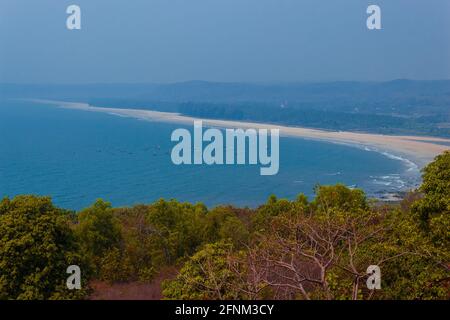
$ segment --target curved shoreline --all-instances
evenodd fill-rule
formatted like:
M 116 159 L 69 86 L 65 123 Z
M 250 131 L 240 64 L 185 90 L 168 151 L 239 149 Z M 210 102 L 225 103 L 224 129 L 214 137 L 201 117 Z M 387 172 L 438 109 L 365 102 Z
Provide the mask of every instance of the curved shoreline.
M 400 136 L 340 131 L 328 131 L 316 129 L 250 122 L 198 118 L 182 115 L 178 113 L 172 113 L 139 109 L 129 109 L 98 107 L 92 106 L 86 103 L 34 99 L 29 101 L 44 104 L 55 105 L 62 108 L 105 113 L 111 114 L 117 116 L 129 117 L 144 120 L 170 123 L 191 124 L 197 120 L 203 121 L 204 126 L 222 128 L 240 128 L 244 129 L 248 128 L 261 129 L 279 129 L 282 136 L 294 137 L 348 145 L 351 146 L 370 147 L 375 148 L 367 151 L 373 151 L 382 153 L 386 153 L 399 158 L 398 160 L 409 161 L 421 168 L 434 159 L 434 157 L 450 149 L 450 147 L 442 144 L 432 143 L 437 142 L 450 143 L 450 139 L 422 136 Z

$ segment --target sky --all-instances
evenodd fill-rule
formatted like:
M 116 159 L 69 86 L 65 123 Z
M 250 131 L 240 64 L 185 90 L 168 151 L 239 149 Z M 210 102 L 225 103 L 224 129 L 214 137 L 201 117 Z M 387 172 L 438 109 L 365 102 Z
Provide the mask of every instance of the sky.
M 0 83 L 78 83 L 164 83 L 195 80 L 230 82 L 287 82 L 308 81 L 371 80 L 380 81 L 404 78 L 413 79 L 450 79 L 450 0 L 176 0 L 0 0 Z M 367 8 L 371 3 L 381 7 L 382 30 L 368 30 L 366 26 Z M 81 7 L 81 30 L 66 29 L 67 7 L 73 3 Z

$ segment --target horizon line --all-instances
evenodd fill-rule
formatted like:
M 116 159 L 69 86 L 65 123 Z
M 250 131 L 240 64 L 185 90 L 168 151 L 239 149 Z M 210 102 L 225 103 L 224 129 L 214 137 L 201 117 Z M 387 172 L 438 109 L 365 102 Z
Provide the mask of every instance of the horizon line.
M 209 84 L 230 84 L 253 85 L 289 85 L 312 84 L 350 83 L 375 83 L 406 82 L 445 82 L 450 81 L 450 78 L 434 79 L 421 79 L 399 78 L 387 80 L 312 80 L 284 81 L 225 81 L 203 80 L 194 79 L 192 80 L 185 80 L 169 82 L 92 82 L 78 83 L 80 82 L 69 83 L 41 82 L 43 83 L 0 82 L 0 86 L 6 85 L 23 86 L 84 86 L 107 85 L 158 85 L 162 86 L 167 85 L 200 83 Z

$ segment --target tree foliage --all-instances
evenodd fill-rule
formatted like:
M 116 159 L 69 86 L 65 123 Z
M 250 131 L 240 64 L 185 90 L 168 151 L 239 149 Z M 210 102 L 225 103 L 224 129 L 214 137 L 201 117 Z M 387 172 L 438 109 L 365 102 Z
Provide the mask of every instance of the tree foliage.
M 108 267 L 104 265 L 106 255 L 115 248 L 119 247 L 121 240 L 121 234 L 120 227 L 111 207 L 110 203 L 105 202 L 102 200 L 97 200 L 92 206 L 81 211 L 77 216 L 77 223 L 74 229 L 82 254 L 87 258 L 90 263 L 90 270 L 94 275 L 98 275 L 102 273 L 102 267 Z
M 266 203 L 256 209 L 237 209 L 228 205 L 209 209 L 205 205 L 159 200 L 149 205 L 139 205 L 129 208 L 112 208 L 111 204 L 101 200 L 76 214 L 55 207 L 48 197 L 18 196 L 13 199 L 5 198 L 0 203 L 0 299 L 68 299 L 85 297 L 89 289 L 88 282 L 93 279 L 111 282 L 150 281 L 162 269 L 169 266 L 180 268 L 176 278 L 164 282 L 164 296 L 169 299 L 449 299 L 449 253 L 450 170 L 450 151 L 438 157 L 424 169 L 423 183 L 418 193 L 409 196 L 399 205 L 373 205 L 360 189 L 350 189 L 343 185 L 317 186 L 315 198 L 310 202 L 303 194 L 292 201 L 271 196 Z M 67 267 L 73 264 L 82 267 L 83 291 L 66 289 Z M 367 269 L 369 265 L 378 265 L 382 271 L 382 290 L 369 290 L 366 285 Z
M 423 229 L 430 234 L 435 244 L 444 248 L 450 248 L 450 150 L 446 152 L 436 157 L 437 158 L 423 169 L 423 182 L 419 190 L 424 193 L 424 197 L 413 205 L 413 211 L 419 218 Z
M 183 267 L 175 280 L 164 283 L 164 294 L 166 298 L 181 299 L 193 299 L 197 300 L 214 299 L 237 299 L 242 298 L 236 288 L 239 284 L 238 278 L 229 267 L 229 256 L 232 251 L 232 245 L 221 242 L 220 243 L 208 244 L 202 249 L 193 255 Z
M 73 264 L 81 264 L 81 260 L 77 246 L 69 225 L 68 215 L 61 210 L 54 207 L 50 199 L 46 197 L 24 196 L 18 196 L 12 200 L 5 198 L 0 203 L 0 299 L 62 299 L 79 297 L 80 292 L 66 290 L 67 267 Z
M 330 186 L 317 186 L 315 199 L 310 203 L 301 195 L 294 201 L 270 197 L 267 203 L 256 211 L 252 219 L 253 225 L 249 243 L 242 250 L 224 250 L 217 246 L 207 247 L 188 260 L 175 280 L 166 283 L 164 292 L 169 299 L 215 299 L 234 298 L 261 299 L 265 298 L 278 299 L 443 299 L 448 298 L 449 257 L 448 248 L 435 246 L 432 239 L 422 232 L 419 221 L 409 212 L 390 207 L 372 207 L 362 191 L 349 189 L 342 185 Z M 382 270 L 382 291 L 367 290 L 366 283 L 368 277 L 367 267 L 371 265 L 378 265 Z M 209 281 L 220 286 L 214 288 Z M 222 293 L 226 287 L 226 296 Z M 206 259 L 209 254 L 213 259 Z

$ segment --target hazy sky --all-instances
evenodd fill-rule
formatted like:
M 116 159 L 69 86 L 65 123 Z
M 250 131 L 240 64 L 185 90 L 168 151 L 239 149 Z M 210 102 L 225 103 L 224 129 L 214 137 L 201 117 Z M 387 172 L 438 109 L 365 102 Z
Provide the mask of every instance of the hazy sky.
M 153 82 L 169 82 L 193 80 L 263 82 L 277 81 L 380 80 L 401 78 L 422 79 L 450 79 L 450 0 L 192 0 L 0 0 L 0 82 L 31 83 Z M 66 27 L 66 8 L 72 4 L 80 5 L 82 12 L 82 30 L 69 31 Z M 366 26 L 368 4 L 378 4 L 382 11 L 382 30 L 369 31 Z

